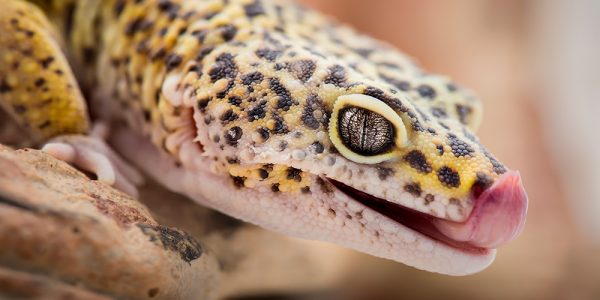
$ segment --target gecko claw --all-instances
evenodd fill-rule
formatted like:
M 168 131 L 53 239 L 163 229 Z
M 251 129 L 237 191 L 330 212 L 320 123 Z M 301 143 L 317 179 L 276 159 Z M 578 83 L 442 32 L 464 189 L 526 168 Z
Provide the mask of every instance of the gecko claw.
M 56 138 L 42 148 L 43 151 L 80 169 L 91 172 L 96 175 L 98 181 L 111 185 L 120 190 L 137 198 L 138 194 L 136 186 L 143 184 L 143 178 L 141 174 L 125 161 L 117 154 L 101 139 L 85 136 L 73 135 L 71 136 L 64 136 Z

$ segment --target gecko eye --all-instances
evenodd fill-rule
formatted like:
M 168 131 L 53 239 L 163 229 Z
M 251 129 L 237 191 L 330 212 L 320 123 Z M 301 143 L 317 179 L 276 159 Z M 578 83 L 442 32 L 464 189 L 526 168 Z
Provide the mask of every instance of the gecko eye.
M 387 152 L 393 147 L 395 135 L 393 125 L 386 119 L 382 116 L 376 113 L 359 107 L 351 106 L 346 106 L 339 111 L 337 125 L 341 141 L 344 145 L 355 153 L 367 156 L 371 156 L 381 154 Z
M 358 163 L 377 163 L 394 158 L 398 149 L 406 143 L 406 130 L 401 118 L 394 110 L 378 99 L 370 96 L 359 94 L 339 96 L 335 103 L 329 128 L 330 139 L 339 152 L 347 158 Z

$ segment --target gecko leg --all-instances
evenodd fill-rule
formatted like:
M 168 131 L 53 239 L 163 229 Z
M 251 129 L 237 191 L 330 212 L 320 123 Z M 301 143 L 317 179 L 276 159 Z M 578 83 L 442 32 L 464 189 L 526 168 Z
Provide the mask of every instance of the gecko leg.
M 96 175 L 97 179 L 133 196 L 138 196 L 137 186 L 143 183 L 143 177 L 137 170 L 124 160 L 115 152 L 111 148 L 105 141 L 107 131 L 107 126 L 102 123 L 97 123 L 94 127 L 90 135 L 68 135 L 56 137 L 48 142 L 42 149 L 42 150 L 59 159 L 69 163 L 83 170 L 88 171 Z
M 47 142 L 43 150 L 58 158 L 70 163 L 79 168 L 94 173 L 100 181 L 105 182 L 132 195 L 137 195 L 136 185 L 142 182 L 142 176 L 114 152 L 110 148 L 103 140 L 106 136 L 107 127 L 103 125 L 90 129 L 86 102 L 68 62 L 59 45 L 57 35 L 45 16 L 35 5 L 21 0 L 4 0 L 0 6 L 0 109 L 3 115 L 24 130 L 23 144 L 33 145 Z

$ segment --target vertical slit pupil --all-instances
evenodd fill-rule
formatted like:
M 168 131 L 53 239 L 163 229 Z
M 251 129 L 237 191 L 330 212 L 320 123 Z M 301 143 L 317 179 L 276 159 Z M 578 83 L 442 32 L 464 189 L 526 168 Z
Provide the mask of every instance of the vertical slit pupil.
M 341 109 L 338 114 L 338 130 L 343 144 L 355 153 L 367 156 L 371 156 L 381 154 L 387 152 L 393 147 L 395 138 L 395 131 L 393 125 L 385 118 L 379 114 L 366 109 L 354 106 L 348 106 Z

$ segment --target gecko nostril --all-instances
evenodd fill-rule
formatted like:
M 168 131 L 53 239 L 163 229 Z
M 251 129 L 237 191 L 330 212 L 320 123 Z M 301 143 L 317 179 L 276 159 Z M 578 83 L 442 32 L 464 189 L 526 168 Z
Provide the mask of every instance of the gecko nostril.
M 477 177 L 471 188 L 471 192 L 473 196 L 476 200 L 480 195 L 494 183 L 494 180 L 488 175 L 486 173 L 478 172 L 476 176 L 478 176 Z

